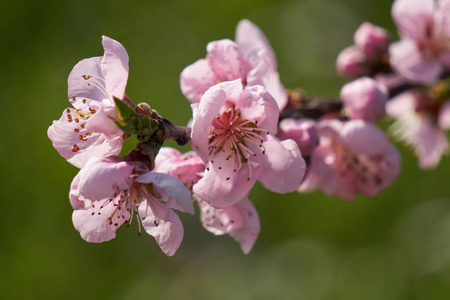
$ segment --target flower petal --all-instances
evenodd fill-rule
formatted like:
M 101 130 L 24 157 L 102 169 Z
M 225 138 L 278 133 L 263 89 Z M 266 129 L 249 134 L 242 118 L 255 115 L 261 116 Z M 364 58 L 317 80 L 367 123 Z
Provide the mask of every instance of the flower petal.
M 193 192 L 198 195 L 199 198 L 205 201 L 214 207 L 219 208 L 224 208 L 234 204 L 247 195 L 255 183 L 255 176 L 251 176 L 250 171 L 253 167 L 250 165 L 252 162 L 243 163 L 242 167 L 234 173 L 233 166 L 235 165 L 226 160 L 227 155 L 221 152 L 220 151 L 208 165 L 204 173 L 204 175 L 193 187 Z
M 128 65 L 129 59 L 127 52 L 122 44 L 108 37 L 103 36 L 102 44 L 104 49 L 104 55 L 101 61 L 101 71 L 105 80 L 106 90 L 110 96 L 113 96 L 120 99 L 124 99 L 126 84 L 127 84 L 129 67 Z
M 131 183 L 130 176 L 132 173 L 134 168 L 129 163 L 122 161 L 120 162 L 107 159 L 94 157 L 90 159 L 79 173 L 79 188 L 80 194 L 89 199 L 94 200 L 98 200 L 112 197 L 116 193 L 129 188 Z
M 94 113 L 89 119 L 86 124 L 86 129 L 90 132 L 94 132 L 103 133 L 105 138 L 108 140 L 113 140 L 119 138 L 123 135 L 123 131 L 117 126 L 111 118 L 119 119 L 119 117 L 115 106 L 110 99 L 104 99 L 101 106 L 99 110 Z
M 146 184 L 152 183 L 154 191 L 161 196 L 160 200 L 166 201 L 166 205 L 170 207 L 187 213 L 194 214 L 194 210 L 191 197 L 189 192 L 185 186 L 173 176 L 167 174 L 152 172 L 148 172 L 141 175 L 135 179 L 135 182 Z
M 72 218 L 74 226 L 84 240 L 94 243 L 99 243 L 113 239 L 116 235 L 116 230 L 131 217 L 125 206 L 121 206 L 115 205 L 116 201 L 112 201 L 103 207 L 101 203 L 107 202 L 108 199 L 102 199 L 102 200 L 94 202 L 94 206 L 90 208 L 77 210 L 73 212 Z
M 259 171 L 258 180 L 262 182 L 267 189 L 282 194 L 292 192 L 298 189 L 305 173 L 306 167 L 305 161 L 302 157 L 297 144 L 292 140 L 286 140 L 281 142 L 272 138 L 263 143 L 266 151 L 264 155 L 257 155 L 257 161 L 261 164 Z
M 238 45 L 234 42 L 225 38 L 224 40 L 215 41 L 208 43 L 207 48 L 208 53 L 206 58 L 212 70 L 217 78 L 220 82 L 233 80 L 238 79 L 245 79 L 245 67 L 242 62 L 243 60 L 239 51 Z
M 446 100 L 442 105 L 439 111 L 438 118 L 438 124 L 441 129 L 445 130 L 449 130 L 450 128 L 450 100 Z
M 251 61 L 251 57 L 256 55 L 256 54 L 260 49 L 264 49 L 265 57 L 269 63 L 272 70 L 275 71 L 277 70 L 276 58 L 272 48 L 268 40 L 262 31 L 254 24 L 248 20 L 244 19 L 239 22 L 236 29 L 236 41 L 238 45 L 244 59 Z
M 396 0 L 392 6 L 392 11 L 391 11 L 393 20 L 397 26 L 400 33 L 402 35 L 409 38 L 418 39 L 425 36 L 425 31 L 427 24 L 432 21 L 435 4 L 435 0 Z
M 442 71 L 442 66 L 438 59 L 434 57 L 426 57 L 421 54 L 418 49 L 415 41 L 410 39 L 403 39 L 399 41 L 391 44 L 389 48 L 390 60 L 391 66 L 401 75 L 414 82 L 420 83 L 429 84 L 436 80 Z
M 236 101 L 236 108 L 239 108 L 243 118 L 252 121 L 257 121 L 257 127 L 263 129 L 268 130 L 270 134 L 275 134 L 277 131 L 277 126 L 279 115 L 279 111 L 277 103 L 264 87 L 260 86 L 252 86 L 244 89 L 239 97 Z
M 57 121 L 53 121 L 53 124 L 49 128 L 47 133 L 49 138 L 52 142 L 53 146 L 58 152 L 63 157 L 70 163 L 79 168 L 82 168 L 91 157 L 104 157 L 112 155 L 118 155 L 120 152 L 122 147 L 123 139 L 119 138 L 107 141 L 103 135 L 99 133 L 88 132 L 85 126 L 87 119 L 81 116 L 77 116 L 74 109 L 68 108 L 63 113 L 62 117 Z
M 398 118 L 402 115 L 406 113 L 414 113 L 417 106 L 417 98 L 413 92 L 404 92 L 389 100 L 386 104 L 386 111 L 388 115 L 394 118 Z
M 200 200 L 199 205 L 201 212 L 201 219 L 203 227 L 215 235 L 221 235 L 228 234 L 240 243 L 242 251 L 246 254 L 250 252 L 260 232 L 260 224 L 258 214 L 252 203 L 248 200 L 248 196 L 228 208 L 221 209 L 216 209 L 205 202 Z
M 434 168 L 438 165 L 441 158 L 444 153 L 447 153 L 449 145 L 445 134 L 430 118 L 423 116 L 425 117 L 421 117 L 420 126 L 419 124 L 418 129 L 412 136 L 412 144 L 415 146 L 417 154 L 419 158 L 419 166 L 424 169 L 429 169 Z
M 68 98 L 72 99 L 75 97 L 85 98 L 94 100 L 99 101 L 107 97 L 94 85 L 89 85 L 86 79 L 88 75 L 89 76 L 103 78 L 101 71 L 100 65 L 102 58 L 100 57 L 93 57 L 91 58 L 83 59 L 75 65 L 68 77 Z
M 340 133 L 343 143 L 351 152 L 371 156 L 380 153 L 384 153 L 386 149 L 390 144 L 385 134 L 374 125 L 374 124 L 362 121 L 363 120 L 352 120 L 345 123 Z
M 149 235 L 153 236 L 163 252 L 169 256 L 173 256 L 179 247 L 183 239 L 184 229 L 180 219 L 171 209 L 152 199 L 146 199 L 139 206 L 139 214 L 143 226 L 145 230 Z
M 200 59 L 185 68 L 180 75 L 180 87 L 183 94 L 190 102 L 194 103 L 198 103 L 203 95 L 210 87 L 214 85 L 218 82 L 218 78 L 214 73 L 209 64 L 208 60 L 204 59 Z

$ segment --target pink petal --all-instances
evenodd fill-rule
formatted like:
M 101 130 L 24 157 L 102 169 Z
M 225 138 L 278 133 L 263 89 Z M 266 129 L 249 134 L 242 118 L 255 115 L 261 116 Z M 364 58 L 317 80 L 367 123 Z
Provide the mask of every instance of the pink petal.
M 79 181 L 79 173 L 78 173 L 73 180 L 70 187 L 69 198 L 70 202 L 72 206 L 75 210 L 83 209 L 91 206 L 92 202 L 91 201 L 86 199 L 79 194 L 79 187 L 78 189 Z
M 247 75 L 247 86 L 260 85 L 265 87 L 269 93 L 273 96 L 277 103 L 280 110 L 281 110 L 287 105 L 288 99 L 286 91 L 279 78 L 279 74 L 271 69 L 267 61 L 262 58 L 264 57 L 259 57 L 256 59 L 260 62 L 252 69 L 251 69 Z
M 264 49 L 265 58 L 269 63 L 272 70 L 275 71 L 277 70 L 277 65 L 275 55 L 269 42 L 263 32 L 254 24 L 248 20 L 243 19 L 239 22 L 236 29 L 236 41 L 238 45 L 244 59 L 248 60 L 257 53 L 260 49 Z
M 422 117 L 419 127 L 417 131 L 413 136 L 412 144 L 416 147 L 416 151 L 419 158 L 419 163 L 420 167 L 424 169 L 428 169 L 433 168 L 437 166 L 443 154 L 448 151 L 448 143 L 447 138 L 444 132 L 439 128 L 434 123 L 430 118 L 426 117 Z
M 182 72 L 180 76 L 180 84 L 181 90 L 184 95 L 187 99 L 193 103 L 198 103 L 203 95 L 210 87 L 214 85 L 219 81 L 217 77 L 212 70 L 209 63 L 206 59 L 201 59 L 186 67 Z
M 386 105 L 386 111 L 388 115 L 395 118 L 399 118 L 402 114 L 414 112 L 417 106 L 417 100 L 415 94 L 411 92 L 404 92 L 393 98 L 388 101 Z
M 139 206 L 139 214 L 143 226 L 145 230 L 149 235 L 153 236 L 163 252 L 169 256 L 173 256 L 179 247 L 183 239 L 184 229 L 180 219 L 171 209 L 152 199 L 148 199 L 143 201 Z
M 418 50 L 416 42 L 410 39 L 404 39 L 391 44 L 389 48 L 390 58 L 390 63 L 396 72 L 412 81 L 419 83 L 429 84 L 436 80 L 442 71 L 442 67 L 437 58 L 429 57 L 424 57 Z
M 167 147 L 162 147 L 159 152 L 156 158 L 154 172 L 163 173 L 168 174 L 175 177 L 183 183 L 190 189 L 202 176 L 198 175 L 204 171 L 204 165 L 201 159 L 195 152 L 191 151 L 184 154 L 175 149 Z
M 361 154 L 371 156 L 379 153 L 383 153 L 390 144 L 385 134 L 374 125 L 374 124 L 362 121 L 363 120 L 350 120 L 352 121 L 345 122 L 341 132 L 341 136 L 343 144 L 353 153 Z
M 123 99 L 125 94 L 125 90 L 128 78 L 128 74 L 129 68 L 128 64 L 129 60 L 128 55 L 124 47 L 118 42 L 108 37 L 103 36 L 102 44 L 104 49 L 104 55 L 101 61 L 101 71 L 103 76 L 105 80 L 106 90 L 110 96 L 115 96 L 116 98 Z
M 158 168 L 167 161 L 175 160 L 179 158 L 182 154 L 180 151 L 174 148 L 168 147 L 162 147 L 159 151 L 157 157 L 156 155 L 155 164 L 155 169 Z M 166 172 L 161 171 L 161 173 L 164 173 L 169 174 Z
M 225 39 L 217 41 L 210 42 L 207 46 L 207 51 L 208 53 L 206 58 L 213 72 L 216 76 L 219 81 L 228 81 L 236 79 L 245 79 L 245 73 L 244 66 L 242 63 L 242 58 L 237 44 L 231 40 Z
M 120 152 L 122 147 L 123 139 L 119 138 L 107 141 L 101 133 L 90 132 L 84 127 L 87 120 L 83 117 L 77 116 L 74 109 L 68 107 L 63 113 L 62 117 L 57 121 L 53 121 L 53 124 L 49 128 L 47 133 L 54 147 L 62 157 L 68 160 L 68 162 L 81 169 L 87 161 L 92 157 L 104 157 L 112 155 L 118 155 Z
M 241 244 L 242 251 L 246 254 L 250 252 L 260 232 L 260 224 L 258 215 L 255 208 L 251 202 L 246 197 L 233 205 L 224 209 L 216 209 L 203 201 L 199 201 L 199 205 L 201 212 L 201 219 L 203 227 L 215 235 L 221 235 L 228 234 Z
M 334 193 L 339 182 L 339 179 L 336 172 L 330 167 L 335 164 L 336 159 L 336 155 L 329 146 L 318 145 L 313 152 L 311 158 L 311 163 L 307 170 L 304 180 L 298 190 L 300 192 L 309 192 L 319 188 L 323 191 L 328 195 L 332 195 Z
M 190 194 L 186 187 L 182 183 L 172 176 L 167 174 L 158 173 L 152 172 L 148 172 L 141 175 L 135 179 L 135 182 L 146 184 L 153 183 L 153 190 L 159 195 L 161 200 L 166 201 L 166 205 L 170 207 L 187 213 L 194 214 L 194 210 Z
M 125 206 L 121 206 L 121 207 L 114 205 L 114 202 L 110 202 L 100 210 L 101 205 L 107 201 L 107 199 L 101 199 L 103 200 L 93 202 L 95 207 L 79 210 L 75 210 L 73 213 L 72 218 L 74 226 L 84 240 L 94 243 L 99 243 L 111 240 L 116 236 L 116 230 L 131 217 Z
M 129 177 L 132 173 L 134 168 L 129 163 L 114 161 L 108 159 L 95 157 L 90 159 L 79 173 L 79 188 L 80 194 L 89 199 L 94 200 L 98 200 L 111 197 L 115 194 L 130 187 L 131 181 Z
M 101 57 L 93 57 L 91 58 L 83 59 L 75 65 L 68 77 L 68 98 L 72 99 L 76 97 L 84 98 L 99 101 L 105 98 L 105 95 L 96 87 L 92 85 L 88 85 L 88 81 L 82 76 L 88 76 L 104 78 L 101 72 L 100 64 L 102 59 Z
M 198 195 L 199 198 L 205 201 L 214 207 L 219 208 L 224 208 L 234 204 L 247 195 L 255 183 L 255 176 L 251 176 L 250 172 L 252 162 L 245 163 L 240 169 L 234 172 L 233 168 L 233 164 L 226 160 L 227 155 L 225 153 L 219 152 L 209 164 L 206 169 L 203 176 L 193 187 L 193 192 Z
M 119 138 L 123 135 L 123 131 L 117 126 L 111 118 L 118 120 L 119 118 L 115 106 L 110 99 L 104 99 L 98 111 L 90 117 L 86 124 L 86 129 L 90 132 L 95 132 L 102 133 L 107 140 L 113 140 Z
M 256 120 L 258 128 L 269 130 L 269 133 L 275 134 L 277 130 L 277 126 L 279 115 L 279 111 L 278 106 L 274 99 L 263 86 L 252 86 L 252 87 L 248 87 L 243 90 L 240 96 L 236 101 L 236 108 L 239 108 L 243 119 L 246 119 L 250 121 Z
M 446 130 L 450 129 L 450 100 L 446 100 L 442 105 L 439 111 L 438 118 L 438 124 L 441 129 Z
M 306 166 L 304 159 L 303 159 L 296 143 L 292 140 L 286 140 L 281 142 L 275 139 L 270 139 L 263 144 L 266 150 L 265 155 L 258 156 L 258 160 L 261 164 L 259 172 L 258 180 L 262 182 L 266 188 L 274 192 L 281 193 L 288 193 L 297 190 L 305 174 Z
M 392 6 L 392 11 L 391 11 L 393 20 L 397 26 L 401 35 L 414 39 L 418 39 L 424 36 L 427 23 L 432 22 L 435 4 L 435 0 L 395 0 Z

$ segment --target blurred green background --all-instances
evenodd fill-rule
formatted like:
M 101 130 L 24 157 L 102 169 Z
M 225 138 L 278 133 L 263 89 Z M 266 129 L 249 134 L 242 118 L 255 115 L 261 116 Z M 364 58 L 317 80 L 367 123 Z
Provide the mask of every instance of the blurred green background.
M 446 156 L 436 170 L 420 171 L 415 159 L 405 146 L 398 145 L 403 154 L 401 175 L 393 186 L 372 199 L 360 196 L 352 204 L 320 193 L 275 195 L 257 185 L 250 195 L 260 215 L 262 230 L 254 249 L 249 255 L 242 254 L 239 245 L 227 236 L 215 237 L 201 228 L 198 216 L 181 215 L 185 228 L 184 240 L 176 255 L 170 259 L 162 253 L 152 237 L 137 234 L 136 222 L 129 228 L 120 228 L 116 239 L 102 244 L 90 244 L 82 240 L 71 222 L 72 209 L 68 200 L 69 185 L 77 170 L 57 154 L 47 137 L 47 128 L 69 105 L 67 98 L 67 77 L 73 66 L 83 58 L 102 55 L 101 34 L 119 40 L 128 51 L 130 58 L 130 74 L 127 94 L 136 102 L 144 101 L 177 124 L 184 125 L 190 118 L 190 107 L 179 91 L 179 75 L 184 67 L 205 56 L 208 41 L 234 37 L 235 26 L 240 19 L 249 18 L 266 33 L 277 55 L 281 79 L 287 88 L 303 87 L 309 93 L 326 97 L 337 96 L 344 81 L 334 73 L 334 60 L 339 51 L 351 43 L 355 29 L 365 20 L 386 28 L 396 35 L 390 16 L 391 0 L 250 0 L 206 1 L 167 0 L 105 1 L 69 0 L 13 1 L 0 1 L 1 68 L 0 73 L 0 118 L 2 133 L 0 152 L 1 180 L 0 223 L 0 299 L 346 299 L 450 299 L 450 159 Z M 133 145 L 133 139 L 124 146 L 129 150 Z

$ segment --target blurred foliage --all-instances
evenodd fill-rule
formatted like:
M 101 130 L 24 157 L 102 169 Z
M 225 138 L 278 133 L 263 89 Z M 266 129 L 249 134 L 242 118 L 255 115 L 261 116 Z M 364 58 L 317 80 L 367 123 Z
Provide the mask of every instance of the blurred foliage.
M 196 216 L 181 216 L 185 226 L 185 236 L 182 246 L 173 258 L 165 257 L 151 236 L 138 237 L 136 225 L 119 229 L 117 239 L 103 244 L 89 244 L 81 239 L 71 223 L 72 210 L 68 200 L 69 185 L 77 170 L 59 156 L 46 136 L 46 130 L 68 105 L 66 80 L 71 68 L 82 58 L 102 55 L 101 34 L 107 35 L 121 42 L 130 54 L 130 76 L 126 94 L 137 103 L 145 101 L 176 124 L 185 125 L 190 118 L 188 102 L 179 91 L 179 75 L 184 67 L 205 56 L 208 41 L 234 37 L 234 29 L 239 19 L 248 18 L 265 32 L 277 54 L 281 79 L 288 88 L 302 87 L 310 94 L 335 97 L 345 80 L 335 75 L 334 60 L 340 50 L 351 43 L 354 30 L 365 20 L 386 28 L 396 35 L 390 16 L 391 0 L 250 0 L 204 1 L 169 0 L 103 1 L 37 1 L 5 0 L 0 3 L 0 29 L 2 66 L 0 82 L 2 141 L 0 148 L 1 181 L 0 222 L 0 299 L 265 299 L 450 299 L 450 160 L 446 156 L 437 169 L 428 172 L 418 169 L 416 160 L 405 146 L 398 145 L 403 154 L 401 175 L 393 186 L 372 199 L 360 196 L 352 204 L 320 193 L 277 195 L 266 191 L 259 184 L 250 195 L 260 213 L 262 232 L 250 255 L 241 254 L 239 245 L 228 237 L 216 237 L 203 230 Z M 134 140 L 126 142 L 125 151 L 133 147 Z

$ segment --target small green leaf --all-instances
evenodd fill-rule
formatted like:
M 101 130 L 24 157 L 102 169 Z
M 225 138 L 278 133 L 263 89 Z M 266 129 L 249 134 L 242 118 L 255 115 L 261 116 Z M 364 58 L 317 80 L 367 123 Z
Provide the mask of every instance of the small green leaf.
M 151 136 L 154 131 L 151 120 L 149 116 L 141 116 L 131 107 L 126 103 L 119 99 L 114 98 L 117 113 L 118 113 L 120 120 L 112 118 L 116 125 L 123 131 L 130 134 L 135 134 L 139 136 Z

